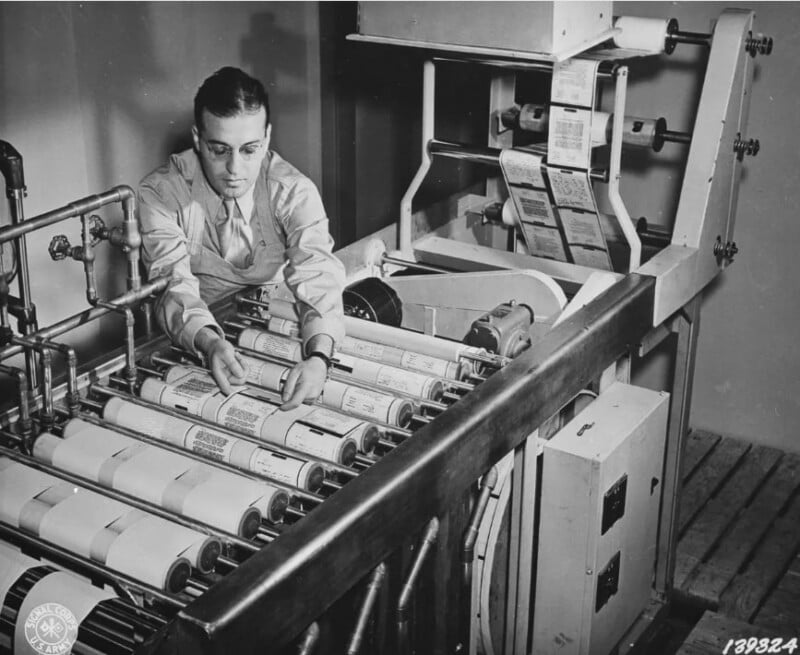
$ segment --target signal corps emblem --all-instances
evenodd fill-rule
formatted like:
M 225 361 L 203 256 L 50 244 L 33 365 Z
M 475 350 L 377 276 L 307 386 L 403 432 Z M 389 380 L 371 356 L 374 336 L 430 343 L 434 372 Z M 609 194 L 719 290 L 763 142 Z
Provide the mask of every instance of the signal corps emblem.
M 66 607 L 58 603 L 44 603 L 33 608 L 25 621 L 24 630 L 27 641 L 36 652 L 45 655 L 65 655 L 71 652 L 72 647 L 77 637 L 79 625 L 73 613 Z

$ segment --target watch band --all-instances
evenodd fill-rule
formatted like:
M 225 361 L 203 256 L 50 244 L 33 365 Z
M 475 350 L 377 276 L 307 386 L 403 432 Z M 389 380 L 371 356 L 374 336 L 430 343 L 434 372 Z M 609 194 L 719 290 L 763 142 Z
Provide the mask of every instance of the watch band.
M 307 359 L 309 359 L 312 357 L 317 357 L 323 360 L 325 364 L 327 369 L 330 370 L 332 366 L 332 361 L 331 357 L 324 353 L 319 351 L 314 351 L 308 354 Z

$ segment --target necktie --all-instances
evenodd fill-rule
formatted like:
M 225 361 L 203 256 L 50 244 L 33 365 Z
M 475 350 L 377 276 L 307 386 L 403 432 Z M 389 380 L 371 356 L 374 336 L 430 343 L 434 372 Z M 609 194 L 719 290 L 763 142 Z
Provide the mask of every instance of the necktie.
M 226 217 L 225 221 L 220 228 L 219 233 L 221 249 L 224 259 L 239 268 L 244 268 L 248 265 L 247 260 L 251 252 L 252 230 L 242 215 L 234 199 L 223 200 Z

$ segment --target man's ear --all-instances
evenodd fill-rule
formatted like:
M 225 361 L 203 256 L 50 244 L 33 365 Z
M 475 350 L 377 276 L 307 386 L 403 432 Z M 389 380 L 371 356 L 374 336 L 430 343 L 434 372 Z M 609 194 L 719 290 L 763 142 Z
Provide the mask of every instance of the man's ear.
M 269 150 L 271 139 L 271 133 L 272 127 L 271 123 L 269 123 L 266 128 L 265 143 L 265 151 Z
M 199 132 L 197 126 L 193 124 L 192 129 L 192 136 L 195 150 L 198 152 L 200 151 L 200 145 L 199 140 L 200 142 Z

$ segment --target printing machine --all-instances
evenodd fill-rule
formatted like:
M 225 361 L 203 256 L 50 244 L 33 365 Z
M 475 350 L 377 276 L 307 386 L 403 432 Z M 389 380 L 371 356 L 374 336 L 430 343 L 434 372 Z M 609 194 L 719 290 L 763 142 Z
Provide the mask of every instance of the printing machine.
M 88 478 L 42 452 L 72 442 L 66 433 L 75 420 L 172 455 L 190 457 L 248 481 L 268 482 L 271 476 L 204 449 L 175 446 L 172 432 L 109 420 L 109 403 L 215 434 L 220 441 L 287 458 L 299 458 L 298 442 L 266 443 L 262 435 L 179 402 L 159 406 L 145 389 L 191 378 L 196 399 L 214 395 L 204 384 L 203 362 L 174 348 L 152 328 L 151 300 L 168 280 L 141 280 L 135 196 L 129 187 L 114 188 L 27 220 L 23 216 L 24 179 L 21 155 L 4 141 L 0 160 L 13 221 L 0 229 L 0 244 L 14 243 L 14 263 L 0 261 L 0 371 L 15 378 L 19 401 L 3 415 L 0 472 L 22 468 L 202 533 L 214 542 L 205 566 L 172 567 L 163 588 L 111 564 L 110 555 L 81 554 L 40 529 L 47 512 L 59 502 L 30 497 L 25 521 L 0 520 L 0 553 L 16 559 L 0 563 L 0 651 L 182 653 L 623 653 L 639 651 L 668 608 L 675 551 L 677 506 L 703 289 L 732 262 L 737 250 L 733 237 L 739 179 L 746 155 L 756 155 L 759 142 L 746 134 L 754 57 L 771 51 L 772 40 L 755 32 L 752 11 L 725 10 L 709 34 L 681 31 L 675 20 L 613 18 L 611 2 L 529 3 L 460 3 L 360 3 L 358 32 L 349 38 L 424 50 L 421 165 L 402 201 L 397 223 L 337 251 L 348 271 L 347 332 L 371 350 L 405 349 L 400 368 L 425 357 L 448 359 L 459 375 L 434 374 L 437 392 L 412 395 L 404 378 L 355 377 L 358 362 L 340 351 L 329 383 L 352 386 L 354 393 L 392 396 L 405 410 L 375 421 L 378 435 L 339 456 L 302 455 L 314 473 L 285 485 L 262 519 L 234 533 L 145 498 L 142 493 Z M 663 119 L 638 118 L 626 107 L 627 61 L 642 57 L 667 57 L 675 47 L 707 48 L 708 62 L 692 133 L 670 132 Z M 609 94 L 591 86 L 587 116 L 603 146 L 582 166 L 555 167 L 554 142 L 534 139 L 556 129 L 558 102 L 535 106 L 516 94 L 518 76 L 532 72 L 554 76 L 574 70 L 578 61 Z M 629 147 L 661 148 L 667 141 L 687 150 L 686 168 L 671 232 L 633 223 L 619 194 L 620 154 Z M 89 308 L 45 328 L 38 325 L 31 295 L 25 236 L 35 230 L 75 218 L 82 222 L 82 244 L 55 237 L 49 250 L 54 259 L 75 259 L 85 266 Z M 436 72 L 442 62 L 490 70 L 488 142 L 473 145 L 443 141 L 434 134 Z M 290 365 L 291 356 L 270 348 L 291 342 L 293 306 L 284 286 L 274 283 L 230 297 L 212 308 L 232 338 L 272 330 L 266 349 L 249 344 L 244 351 L 265 370 Z M 564 230 L 567 213 L 552 187 L 557 176 L 579 171 L 612 210 L 593 214 L 606 240 L 609 266 L 591 266 Z M 434 158 L 465 160 L 485 166 L 485 184 L 435 207 L 411 208 Z M 85 364 L 64 341 L 72 329 L 113 312 L 126 316 L 126 345 Z M 562 244 L 549 253 L 521 217 L 526 185 L 513 175 L 544 180 Z M 128 292 L 112 300 L 97 297 L 92 252 L 103 239 L 120 248 L 128 262 Z M 631 366 L 671 336 L 676 365 L 669 393 L 631 386 Z M 66 593 L 31 609 L 25 598 L 40 580 L 70 571 Z M 248 383 L 248 408 L 275 401 L 281 382 Z M 110 229 L 91 213 L 119 203 L 123 226 Z M 76 621 L 68 602 L 84 593 L 94 599 Z M 65 379 L 53 383 L 53 353 L 66 361 Z M 521 175 L 508 165 L 509 154 L 524 157 Z M 43 615 L 62 633 L 38 633 Z M 16 492 L 0 476 L 0 499 Z M 350 403 L 336 410 L 362 419 Z M 24 354 L 24 366 L 7 363 Z

